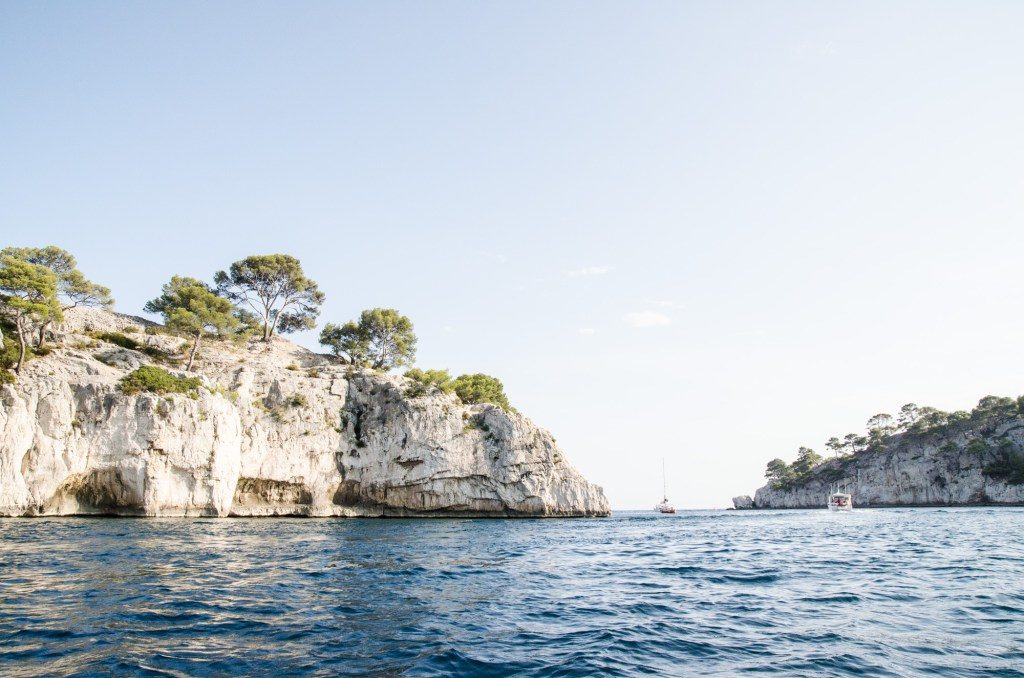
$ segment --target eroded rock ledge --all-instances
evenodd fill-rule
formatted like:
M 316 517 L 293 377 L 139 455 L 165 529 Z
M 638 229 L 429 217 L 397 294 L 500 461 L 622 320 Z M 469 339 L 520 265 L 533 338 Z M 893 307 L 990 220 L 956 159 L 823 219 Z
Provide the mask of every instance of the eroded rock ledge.
M 183 395 L 123 394 L 117 386 L 121 377 L 150 359 L 145 353 L 94 340 L 87 332 L 123 332 L 152 348 L 171 349 L 181 342 L 171 336 L 142 334 L 141 320 L 90 309 L 71 313 L 52 353 L 29 362 L 17 384 L 0 387 L 0 515 L 255 516 L 608 516 L 609 506 L 600 488 L 586 481 L 564 457 L 551 435 L 520 415 L 489 405 L 464 405 L 454 396 L 440 393 L 407 399 L 404 377 L 354 371 L 282 339 L 239 347 L 223 344 L 208 345 L 198 373 L 204 384 L 196 400 Z

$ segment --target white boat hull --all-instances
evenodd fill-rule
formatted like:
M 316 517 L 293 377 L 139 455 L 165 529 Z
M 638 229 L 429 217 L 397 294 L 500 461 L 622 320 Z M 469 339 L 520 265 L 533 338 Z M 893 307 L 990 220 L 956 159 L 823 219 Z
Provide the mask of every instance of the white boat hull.
M 842 493 L 833 493 L 828 497 L 826 505 L 830 511 L 851 511 L 853 507 L 852 495 Z

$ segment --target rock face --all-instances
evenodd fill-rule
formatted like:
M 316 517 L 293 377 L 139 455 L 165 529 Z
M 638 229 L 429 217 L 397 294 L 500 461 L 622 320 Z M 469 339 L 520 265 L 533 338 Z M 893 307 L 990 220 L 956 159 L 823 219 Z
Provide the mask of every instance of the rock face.
M 1004 505 L 1024 505 L 1024 484 L 1016 484 L 992 470 L 993 465 L 1019 458 L 1024 446 L 1024 419 L 1016 417 L 993 426 L 966 425 L 939 435 L 897 435 L 888 445 L 843 459 L 828 461 L 815 468 L 809 478 L 794 487 L 782 489 L 767 485 L 757 490 L 753 499 L 739 496 L 733 500 L 735 508 L 824 508 L 832 485 L 852 495 L 855 507 Z
M 94 310 L 71 312 L 50 354 L 28 362 L 17 384 L 0 387 L 0 515 L 15 516 L 88 514 L 160 516 L 608 516 L 609 507 L 601 489 L 585 480 L 564 457 L 549 434 L 522 416 L 491 405 L 463 405 L 457 397 L 438 392 L 415 398 L 405 397 L 406 378 L 352 369 L 280 339 L 239 346 L 211 341 L 201 351 L 199 396 L 121 393 L 118 383 L 126 373 L 162 354 L 179 352 L 181 339 L 140 332 L 145 321 Z M 121 332 L 142 345 L 136 351 L 103 341 L 102 332 Z
M 732 501 L 735 509 L 749 509 L 754 508 L 753 501 L 749 495 L 742 495 L 733 498 Z

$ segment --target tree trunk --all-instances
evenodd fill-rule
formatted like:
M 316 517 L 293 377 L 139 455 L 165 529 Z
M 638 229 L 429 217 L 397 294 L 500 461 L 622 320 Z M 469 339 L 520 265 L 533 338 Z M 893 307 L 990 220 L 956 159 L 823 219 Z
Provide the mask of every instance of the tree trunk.
M 196 334 L 194 342 L 192 348 L 190 352 L 188 362 L 186 367 L 186 371 L 192 371 L 194 359 L 198 349 L 201 337 L 201 334 Z
M 16 327 L 19 340 L 19 358 L 14 370 L 16 374 L 20 374 L 21 369 L 26 355 L 27 345 L 22 318 L 20 316 L 16 322 Z
M 269 317 L 265 316 L 264 319 L 263 338 L 261 339 L 265 342 L 269 342 L 273 329 Z

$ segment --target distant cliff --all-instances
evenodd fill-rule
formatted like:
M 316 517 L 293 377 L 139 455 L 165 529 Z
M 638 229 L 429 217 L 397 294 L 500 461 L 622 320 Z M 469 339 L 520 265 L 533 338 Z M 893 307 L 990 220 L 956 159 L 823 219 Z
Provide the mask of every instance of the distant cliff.
M 887 415 L 877 415 L 873 420 L 881 423 L 864 437 L 847 436 L 845 444 L 833 439 L 830 444 L 840 456 L 802 469 L 796 464 L 778 467 L 778 459 L 769 464 L 769 483 L 757 490 L 753 498 L 742 496 L 732 499 L 736 509 L 771 508 L 824 508 L 829 489 L 834 486 L 853 495 L 854 505 L 860 507 L 1002 505 L 1024 505 L 1024 416 L 1021 399 L 987 397 L 971 412 L 944 413 L 930 408 L 905 407 L 903 426 L 889 425 Z M 803 448 L 801 459 L 814 454 Z
M 606 516 L 610 509 L 601 489 L 585 480 L 565 458 L 551 435 L 519 414 L 493 405 L 465 405 L 453 393 L 413 391 L 407 378 L 352 368 L 283 340 L 208 343 L 196 373 L 179 373 L 165 357 L 183 352 L 182 341 L 141 320 L 92 309 L 71 311 L 49 352 L 28 362 L 15 384 L 0 385 L 0 516 L 91 514 L 158 516 Z M 183 393 L 156 393 L 124 387 L 121 380 L 143 365 L 186 386 Z

